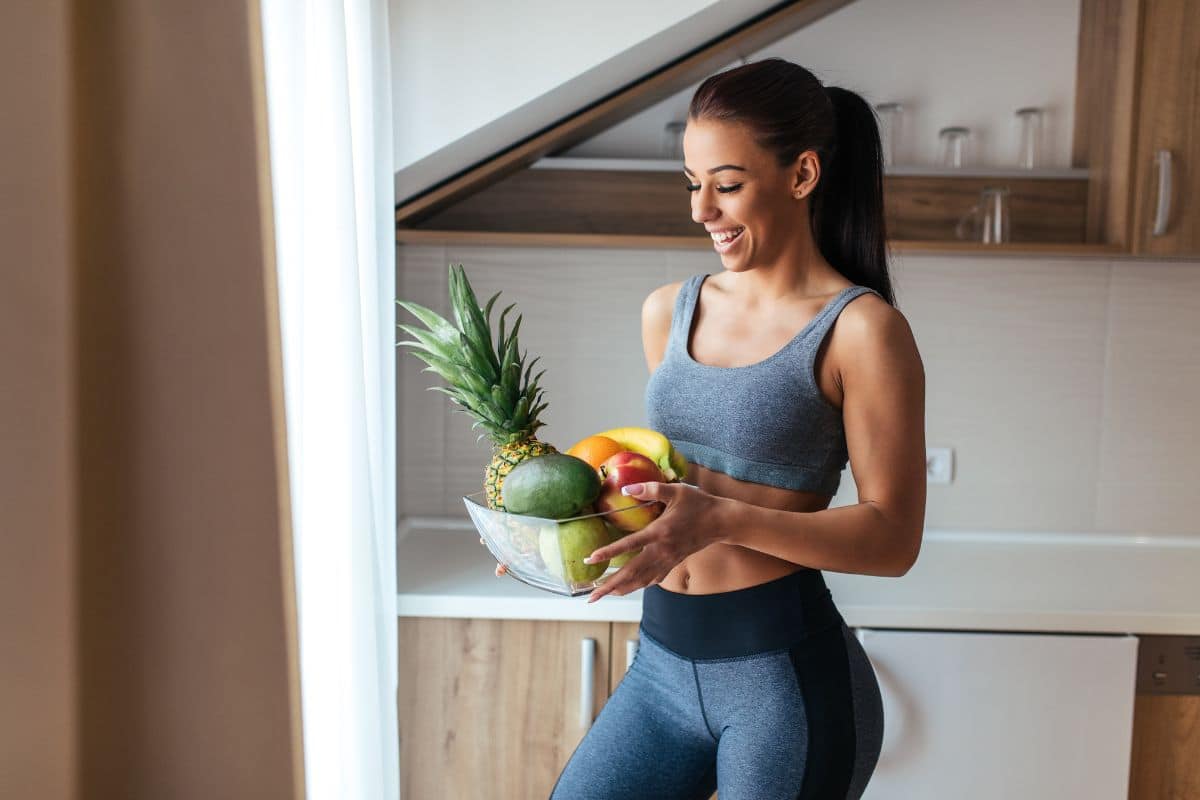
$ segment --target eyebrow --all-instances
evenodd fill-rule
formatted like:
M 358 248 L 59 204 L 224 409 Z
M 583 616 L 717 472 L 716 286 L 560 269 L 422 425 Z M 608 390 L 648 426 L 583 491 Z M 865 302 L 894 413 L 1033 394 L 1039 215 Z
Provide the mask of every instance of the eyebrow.
M 748 171 L 743 167 L 730 164 L 726 164 L 709 169 L 707 173 L 711 175 L 723 170 L 735 170 L 744 172 Z M 690 175 L 696 174 L 693 172 L 685 165 L 683 168 L 684 172 Z

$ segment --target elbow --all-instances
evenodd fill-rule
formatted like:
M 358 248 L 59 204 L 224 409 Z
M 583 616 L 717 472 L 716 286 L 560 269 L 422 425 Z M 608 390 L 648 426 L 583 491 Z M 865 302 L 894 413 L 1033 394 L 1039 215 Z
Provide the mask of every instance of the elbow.
M 889 573 L 889 577 L 902 577 L 908 573 L 915 564 L 919 556 L 922 536 L 922 531 L 918 530 L 915 534 L 905 538 L 910 544 L 901 550 L 901 554 L 894 570 Z

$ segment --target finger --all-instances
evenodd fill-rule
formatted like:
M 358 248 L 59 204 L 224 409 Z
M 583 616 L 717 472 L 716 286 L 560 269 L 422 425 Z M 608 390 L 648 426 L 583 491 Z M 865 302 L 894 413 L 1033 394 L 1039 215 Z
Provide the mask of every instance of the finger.
M 648 481 L 642 483 L 625 485 L 622 489 L 622 495 L 633 497 L 641 501 L 657 500 L 665 502 L 676 496 L 681 484 L 655 481 Z
M 609 560 L 625 552 L 637 549 L 654 540 L 655 536 L 654 532 L 646 533 L 647 528 L 635 533 L 629 534 L 608 545 L 597 549 L 584 559 L 584 564 L 592 564 L 600 561 Z

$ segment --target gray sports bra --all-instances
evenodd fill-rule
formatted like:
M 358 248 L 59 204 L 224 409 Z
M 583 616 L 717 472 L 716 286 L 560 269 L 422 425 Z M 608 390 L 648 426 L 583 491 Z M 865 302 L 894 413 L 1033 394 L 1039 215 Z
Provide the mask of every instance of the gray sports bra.
M 740 479 L 785 488 L 834 495 L 848 457 L 840 410 L 830 405 L 820 392 L 814 373 L 815 356 L 821 343 L 846 304 L 865 292 L 879 293 L 867 286 L 850 286 L 841 291 L 784 347 L 762 361 L 739 367 L 724 367 L 700 364 L 691 358 L 687 347 L 702 282 L 709 275 L 701 274 L 688 277 L 677 294 L 666 353 L 645 387 L 645 405 L 649 426 L 667 436 L 678 450 L 689 461 Z

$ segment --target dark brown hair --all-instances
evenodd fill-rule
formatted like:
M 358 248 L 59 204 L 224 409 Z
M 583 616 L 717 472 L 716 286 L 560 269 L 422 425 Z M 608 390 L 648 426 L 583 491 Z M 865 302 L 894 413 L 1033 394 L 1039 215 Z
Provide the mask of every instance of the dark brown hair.
M 889 273 L 882 186 L 883 167 L 879 131 L 872 107 L 855 92 L 837 87 L 825 87 L 808 69 L 780 58 L 769 58 L 735 67 L 704 79 L 693 95 L 687 116 L 696 121 L 713 120 L 744 124 L 762 149 L 774 154 L 780 167 L 791 166 L 804 150 L 815 150 L 823 172 L 810 200 L 810 223 L 819 251 L 832 266 L 854 283 L 875 289 L 894 307 L 895 301 Z

